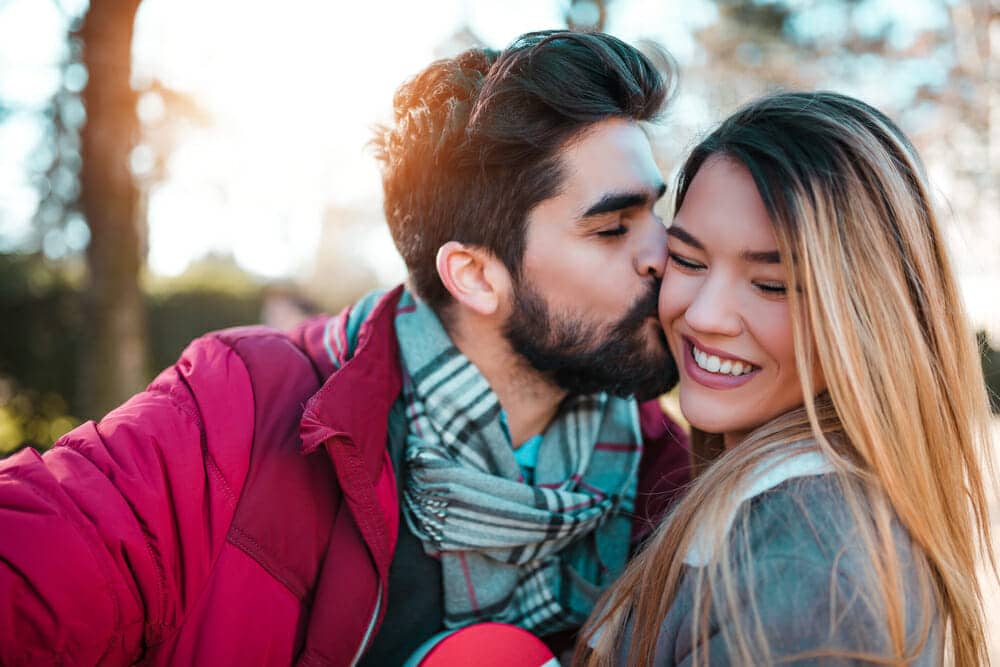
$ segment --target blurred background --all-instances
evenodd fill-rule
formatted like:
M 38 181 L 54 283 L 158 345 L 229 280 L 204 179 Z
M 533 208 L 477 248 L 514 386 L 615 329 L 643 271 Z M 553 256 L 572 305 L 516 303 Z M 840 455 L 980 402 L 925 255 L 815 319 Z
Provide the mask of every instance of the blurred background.
M 679 96 L 653 135 L 660 164 L 668 176 L 698 138 L 742 102 L 774 89 L 827 88 L 858 96 L 895 117 L 921 149 L 944 221 L 967 303 L 979 333 L 989 380 L 998 392 L 1000 332 L 1000 2 L 985 0 L 506 0 L 456 0 L 336 2 L 293 0 L 277 4 L 216 0 L 0 0 L 0 456 L 27 445 L 43 449 L 82 420 L 97 417 L 141 388 L 195 336 L 219 327 L 259 322 L 287 328 L 307 313 L 337 310 L 370 288 L 397 283 L 405 274 L 382 220 L 379 174 L 367 144 L 373 125 L 389 118 L 394 88 L 432 60 L 475 45 L 501 47 L 526 30 L 567 26 L 607 30 L 629 41 L 653 39 L 673 53 L 682 71 Z

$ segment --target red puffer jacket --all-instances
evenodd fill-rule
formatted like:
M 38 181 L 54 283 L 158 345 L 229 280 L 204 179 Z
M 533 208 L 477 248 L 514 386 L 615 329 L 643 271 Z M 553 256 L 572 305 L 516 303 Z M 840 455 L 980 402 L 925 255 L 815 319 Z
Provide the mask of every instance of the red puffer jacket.
M 388 573 L 400 520 L 395 478 L 385 445 L 388 414 L 401 389 L 401 372 L 393 323 L 399 288 L 383 296 L 359 329 L 354 355 L 339 368 L 332 362 L 328 336 L 346 333 L 347 314 L 314 320 L 290 335 L 255 326 L 213 333 L 193 342 L 174 366 L 160 374 L 149 387 L 97 423 L 89 422 L 68 433 L 44 457 L 29 449 L 0 462 L 0 664 L 263 664 L 352 665 L 368 646 L 384 614 Z M 650 403 L 641 410 L 647 442 L 640 474 L 639 509 L 653 517 L 688 478 L 688 457 L 682 432 Z

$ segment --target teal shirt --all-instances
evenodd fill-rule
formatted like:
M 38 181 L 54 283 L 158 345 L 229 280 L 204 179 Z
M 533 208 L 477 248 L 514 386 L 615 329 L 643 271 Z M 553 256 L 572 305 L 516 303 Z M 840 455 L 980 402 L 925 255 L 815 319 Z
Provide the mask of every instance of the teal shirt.
M 543 439 L 543 435 L 539 434 L 530 438 L 514 451 L 515 459 L 520 467 L 526 483 L 532 484 L 540 446 Z
M 543 434 L 537 434 L 527 440 L 518 447 L 513 449 L 515 459 L 521 469 L 526 484 L 533 484 L 534 478 L 534 471 L 537 464 L 539 449 L 543 439 Z M 506 411 L 501 409 L 500 420 L 503 429 L 512 447 L 513 447 L 513 439 L 510 433 Z

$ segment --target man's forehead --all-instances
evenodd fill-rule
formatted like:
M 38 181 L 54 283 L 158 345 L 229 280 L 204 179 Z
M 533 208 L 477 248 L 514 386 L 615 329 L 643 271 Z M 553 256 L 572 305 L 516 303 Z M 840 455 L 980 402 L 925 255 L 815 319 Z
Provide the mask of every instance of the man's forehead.
M 643 192 L 655 197 L 664 183 L 655 161 L 650 143 L 642 129 L 635 123 L 620 119 L 609 119 L 595 124 L 584 131 L 560 152 L 559 161 L 563 175 L 560 193 L 586 199 L 599 198 L 612 193 Z

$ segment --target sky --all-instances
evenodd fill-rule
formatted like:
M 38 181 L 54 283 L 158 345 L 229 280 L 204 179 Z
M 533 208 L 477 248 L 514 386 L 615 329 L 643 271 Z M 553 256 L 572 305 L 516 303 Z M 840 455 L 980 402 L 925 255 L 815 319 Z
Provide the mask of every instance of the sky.
M 525 30 L 563 26 L 567 0 L 428 0 L 420 2 L 287 0 L 280 5 L 230 0 L 144 0 L 140 7 L 133 44 L 133 85 L 141 90 L 155 80 L 194 99 L 206 119 L 179 129 L 163 178 L 148 187 L 149 267 L 153 274 L 169 276 L 182 273 L 191 262 L 210 252 L 230 255 L 245 269 L 269 279 L 304 277 L 312 272 L 324 219 L 336 210 L 365 221 L 380 217 L 380 177 L 368 144 L 375 124 L 389 119 L 393 92 L 400 83 L 441 54 L 440 48 L 465 24 L 489 46 L 501 47 Z M 43 108 L 60 84 L 59 60 L 66 56 L 66 28 L 86 10 L 87 0 L 0 0 L 0 98 L 16 107 L 0 124 L 0 251 L 29 234 L 39 195 L 25 168 L 44 160 L 44 126 L 30 110 Z M 812 39 L 839 40 L 847 20 L 875 35 L 888 28 L 891 41 L 903 48 L 920 29 L 938 27 L 949 19 L 942 4 L 933 0 L 863 0 L 852 5 L 830 1 L 798 0 L 803 9 L 796 30 Z M 613 0 L 608 30 L 628 41 L 649 37 L 667 46 L 683 67 L 703 57 L 693 34 L 718 18 L 711 0 Z M 352 248 L 385 285 L 402 278 L 404 270 L 383 224 L 358 224 Z M 78 216 L 42 243 L 52 257 L 80 251 L 89 240 L 85 222 Z M 672 115 L 690 126 L 707 126 L 718 120 L 697 99 L 685 98 L 683 88 Z M 164 103 L 156 94 L 140 98 L 139 115 L 150 128 L 163 119 Z M 892 76 L 859 77 L 860 96 L 873 86 L 900 85 L 908 75 L 901 66 Z M 133 151 L 131 165 L 140 181 L 149 171 L 155 151 L 142 143 Z M 62 111 L 70 123 L 83 123 L 85 111 L 70 104 Z M 985 284 L 969 288 L 973 302 L 988 299 L 990 291 Z M 71 190 L 79 186 L 72 174 L 65 174 L 51 185 Z M 86 71 L 74 71 L 69 84 L 80 89 L 86 81 Z M 935 76 L 935 70 L 924 64 L 912 76 Z

